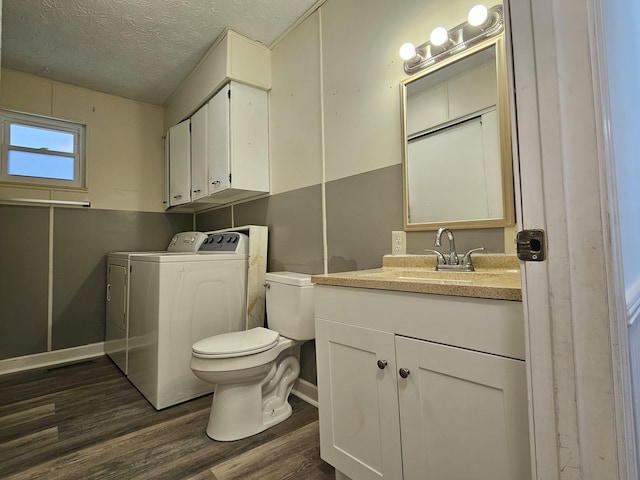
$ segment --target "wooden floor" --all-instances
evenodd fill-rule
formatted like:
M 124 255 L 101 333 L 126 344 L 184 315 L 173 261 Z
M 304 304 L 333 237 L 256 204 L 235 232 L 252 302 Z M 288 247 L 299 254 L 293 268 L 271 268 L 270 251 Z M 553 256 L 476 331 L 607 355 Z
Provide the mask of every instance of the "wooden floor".
M 316 408 L 292 396 L 293 416 L 287 420 L 258 435 L 234 442 L 215 442 L 204 433 L 211 403 L 210 395 L 159 411 L 155 410 L 106 356 L 88 361 L 55 368 L 34 370 L 0 376 L 0 479 L 65 479 L 154 479 L 229 480 L 334 479 L 334 469 L 319 458 L 318 413 Z

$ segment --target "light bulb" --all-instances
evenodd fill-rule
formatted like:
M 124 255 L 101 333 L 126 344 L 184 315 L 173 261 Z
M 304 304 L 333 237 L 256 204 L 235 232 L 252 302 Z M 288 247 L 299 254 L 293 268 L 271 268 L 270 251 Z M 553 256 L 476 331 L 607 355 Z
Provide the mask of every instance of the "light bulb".
M 482 4 L 478 4 L 471 8 L 468 14 L 468 23 L 473 26 L 477 27 L 482 26 L 486 23 L 488 16 L 488 11 L 486 7 Z
M 449 40 L 449 36 L 447 30 L 443 27 L 437 27 L 430 33 L 430 41 L 432 45 L 437 46 L 441 46 L 446 44 Z
M 400 48 L 399 53 L 401 58 L 406 61 L 411 60 L 416 57 L 416 50 L 415 46 L 411 43 L 404 43 Z

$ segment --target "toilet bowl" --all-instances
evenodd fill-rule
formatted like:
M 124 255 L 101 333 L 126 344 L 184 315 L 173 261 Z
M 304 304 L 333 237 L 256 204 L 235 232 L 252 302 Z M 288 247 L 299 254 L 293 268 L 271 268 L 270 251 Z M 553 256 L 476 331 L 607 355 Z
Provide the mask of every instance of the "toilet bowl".
M 216 385 L 208 424 L 206 430 L 207 435 L 215 440 L 224 441 L 238 440 L 258 433 L 287 419 L 292 412 L 288 397 L 300 371 L 299 361 L 294 354 L 294 348 L 315 337 L 313 302 L 313 286 L 308 275 L 286 272 L 266 273 L 266 297 L 268 328 L 258 327 L 243 331 L 227 333 L 206 338 L 193 344 L 190 366 L 194 374 L 202 380 Z

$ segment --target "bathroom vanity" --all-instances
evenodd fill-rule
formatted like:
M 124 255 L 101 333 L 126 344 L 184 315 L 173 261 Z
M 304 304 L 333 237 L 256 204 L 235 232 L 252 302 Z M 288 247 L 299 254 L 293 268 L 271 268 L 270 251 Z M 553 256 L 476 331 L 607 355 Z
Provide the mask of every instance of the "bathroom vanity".
M 531 478 L 530 467 L 525 360 L 524 324 L 516 259 L 497 255 L 499 265 L 492 264 L 487 255 L 479 256 L 476 272 L 434 272 L 429 265 L 436 257 L 385 257 L 382 269 L 314 276 L 316 301 L 316 343 L 320 416 L 321 457 L 352 480 L 376 479 L 471 479 L 514 480 Z

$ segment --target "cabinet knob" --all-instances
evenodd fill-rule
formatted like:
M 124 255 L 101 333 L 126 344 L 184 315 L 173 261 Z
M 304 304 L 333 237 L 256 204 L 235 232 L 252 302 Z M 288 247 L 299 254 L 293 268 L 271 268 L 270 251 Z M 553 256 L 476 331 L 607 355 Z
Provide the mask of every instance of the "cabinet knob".
M 377 363 L 378 368 L 382 370 L 383 368 L 384 370 L 388 363 L 386 360 L 378 360 Z
M 409 376 L 410 372 L 410 370 L 405 368 L 401 368 L 400 370 L 399 368 L 399 374 L 402 378 L 406 378 Z

